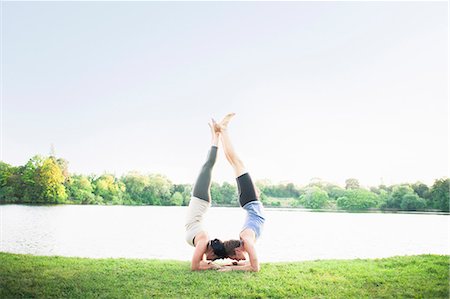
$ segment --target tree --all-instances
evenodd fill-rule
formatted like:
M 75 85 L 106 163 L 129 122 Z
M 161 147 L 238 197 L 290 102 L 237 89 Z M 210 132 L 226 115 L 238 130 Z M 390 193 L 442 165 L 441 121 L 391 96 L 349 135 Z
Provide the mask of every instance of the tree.
M 117 180 L 113 175 L 109 174 L 104 174 L 98 178 L 93 182 L 94 190 L 94 194 L 101 197 L 105 203 L 114 204 L 123 204 L 123 195 L 126 189 L 126 187 L 124 183 Z
M 90 180 L 86 177 L 82 175 L 73 175 L 70 180 L 70 183 L 67 184 L 67 188 L 69 197 L 69 199 L 77 202 L 83 204 L 92 204 L 96 203 L 96 197 L 93 193 L 94 189 Z
M 417 194 L 413 193 L 409 193 L 404 195 L 402 201 L 400 205 L 401 210 L 406 210 L 413 211 L 422 210 L 426 208 L 426 201 L 422 198 L 420 198 Z
M 158 174 L 153 174 L 148 176 L 148 185 L 143 189 L 145 203 L 152 205 L 164 205 L 168 204 L 171 196 L 172 183 L 168 178 L 162 175 Z
M 345 195 L 337 199 L 337 206 L 342 209 L 351 210 L 363 210 L 371 208 L 376 206 L 377 202 L 377 195 L 374 193 L 364 189 L 348 189 L 345 193 Z
M 431 188 L 430 193 L 430 198 L 432 205 L 433 208 L 438 209 L 444 211 L 449 211 L 450 190 L 450 179 L 448 178 L 443 178 L 435 181 Z
M 397 186 L 393 186 L 392 192 L 386 201 L 385 204 L 381 206 L 381 208 L 400 209 L 401 209 L 401 204 L 405 195 L 414 193 L 414 190 L 408 185 L 395 185 Z
M 429 188 L 426 184 L 419 182 L 417 182 L 411 185 L 411 186 L 414 191 L 420 198 L 427 199 L 428 199 L 430 195 L 429 191 L 430 192 Z
M 222 199 L 224 204 L 231 205 L 237 205 L 238 201 L 238 198 L 236 186 L 232 185 L 231 184 L 227 182 L 223 182 L 223 183 L 220 189 L 221 189 Z
M 173 193 L 173 194 L 170 199 L 169 203 L 170 205 L 181 206 L 183 203 L 183 197 L 181 193 L 177 191 L 178 192 Z
M 62 158 L 58 158 L 57 160 L 56 158 L 56 162 L 59 167 L 60 168 L 63 175 L 65 179 L 66 182 L 69 178 L 70 177 L 68 169 L 68 161 Z
M 221 191 L 221 187 L 219 183 L 215 182 L 212 182 L 210 187 L 210 191 L 211 197 L 213 202 L 220 204 L 222 204 L 224 201 L 223 195 Z
M 314 209 L 320 209 L 326 206 L 327 203 L 329 198 L 327 193 L 319 188 L 317 187 L 311 187 L 300 198 L 300 203 L 307 208 Z
M 137 172 L 130 172 L 126 176 L 121 177 L 121 182 L 125 184 L 126 189 L 126 193 L 125 197 L 129 202 L 134 203 L 132 202 L 141 203 L 145 203 L 145 198 L 144 189 L 150 184 L 150 180 L 148 176 L 144 176 Z
M 359 189 L 360 187 L 359 181 L 357 179 L 353 178 L 350 178 L 346 180 L 345 183 L 346 184 L 345 189 Z
M 183 197 L 183 205 L 187 206 L 189 204 L 191 197 L 192 190 L 192 186 L 190 185 L 184 185 L 184 189 L 182 193 Z
M 406 184 L 394 186 L 393 185 L 392 192 L 388 197 L 384 204 L 381 204 L 380 208 L 386 208 L 406 210 L 422 210 L 426 208 L 426 201 L 418 196 L 412 187 Z
M 344 196 L 346 190 L 342 188 L 339 186 L 331 184 L 327 184 L 324 188 L 324 189 L 328 194 L 330 198 L 331 199 L 336 200 L 340 197 Z
M 62 203 L 66 200 L 67 196 L 66 190 L 64 184 L 65 178 L 55 159 L 52 157 L 48 157 L 50 158 L 45 159 L 42 166 L 39 170 L 38 183 L 41 191 L 41 195 L 40 199 L 44 202 L 55 203 Z
M 19 196 L 25 202 L 38 202 L 43 200 L 39 198 L 43 194 L 42 186 L 38 184 L 39 178 L 39 170 L 43 165 L 44 161 L 44 157 L 39 155 L 35 155 L 23 166 L 19 168 L 20 184 L 21 183 Z
M 14 167 L 8 164 L 1 161 L 0 162 L 0 203 L 14 202 L 18 199 L 15 196 L 15 191 L 13 187 L 9 184 L 10 180 L 13 176 L 15 171 Z

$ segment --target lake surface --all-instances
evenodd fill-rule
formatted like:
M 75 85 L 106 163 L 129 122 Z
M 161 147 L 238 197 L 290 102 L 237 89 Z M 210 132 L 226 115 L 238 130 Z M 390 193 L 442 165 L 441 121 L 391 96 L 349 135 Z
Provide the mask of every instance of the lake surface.
M 1 205 L 0 210 L 1 240 L 0 251 L 4 252 L 101 258 L 106 257 L 149 258 L 183 260 L 190 260 L 193 250 L 184 240 L 184 221 L 187 207 L 79 206 L 70 205 L 50 206 Z M 352 213 L 312 212 L 299 210 L 271 209 L 266 208 L 266 223 L 261 237 L 257 243 L 258 256 L 262 262 L 277 261 L 299 261 L 303 260 L 369 258 L 430 253 L 435 254 L 450 254 L 450 215 L 412 214 Z M 244 220 L 245 212 L 240 208 L 226 208 L 212 207 L 206 216 L 205 223 L 211 238 L 217 237 L 222 239 L 237 238 Z

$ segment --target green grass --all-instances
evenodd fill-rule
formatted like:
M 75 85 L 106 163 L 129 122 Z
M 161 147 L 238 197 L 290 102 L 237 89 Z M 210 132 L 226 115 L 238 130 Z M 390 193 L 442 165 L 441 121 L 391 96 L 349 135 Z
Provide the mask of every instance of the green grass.
M 428 255 L 397 257 L 381 259 L 351 260 L 329 260 L 287 263 L 263 263 L 259 273 L 237 272 L 228 272 L 222 273 L 214 271 L 190 272 L 188 262 L 132 259 L 96 259 L 36 256 L 0 253 L 0 298 L 36 297 L 41 298 L 141 298 L 155 297 L 198 298 L 228 297 L 237 298 L 247 297 L 254 298 L 264 297 L 349 298 L 449 298 L 449 256 Z

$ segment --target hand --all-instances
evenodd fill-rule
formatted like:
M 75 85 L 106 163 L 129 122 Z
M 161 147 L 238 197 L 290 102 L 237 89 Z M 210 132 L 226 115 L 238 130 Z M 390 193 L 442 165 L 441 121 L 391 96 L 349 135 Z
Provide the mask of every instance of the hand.
M 228 266 L 222 266 L 221 268 L 216 271 L 223 272 L 227 272 L 232 271 L 232 268 Z
M 216 270 L 220 270 L 222 267 L 223 266 L 213 263 L 211 265 L 211 269 Z

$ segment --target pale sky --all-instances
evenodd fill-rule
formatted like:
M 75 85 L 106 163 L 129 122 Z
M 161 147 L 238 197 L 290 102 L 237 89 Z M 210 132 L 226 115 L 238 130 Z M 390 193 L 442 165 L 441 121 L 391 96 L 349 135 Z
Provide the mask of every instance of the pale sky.
M 348 177 L 358 178 L 363 186 L 422 181 L 431 185 L 434 180 L 449 175 L 448 114 L 448 2 L 93 2 L 3 2 L 2 35 L 2 113 L 1 160 L 13 165 L 23 165 L 35 154 L 47 155 L 53 143 L 57 156 L 68 160 L 70 173 L 99 174 L 110 172 L 118 176 L 132 170 L 165 174 L 175 183 L 193 183 L 210 146 L 209 118 L 221 119 L 228 111 L 237 113 L 229 129 L 236 149 L 254 179 L 269 179 L 274 182 L 289 181 L 303 186 L 316 177 L 342 185 Z M 233 173 L 221 150 L 213 175 L 213 180 L 235 182 Z

